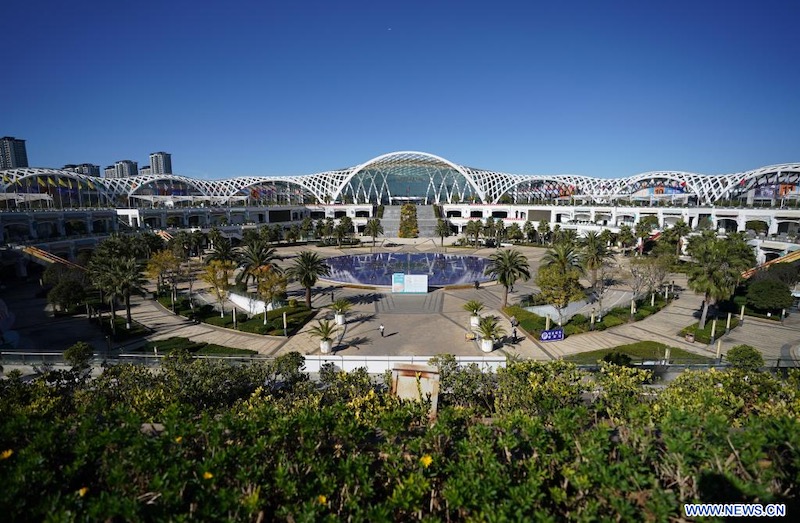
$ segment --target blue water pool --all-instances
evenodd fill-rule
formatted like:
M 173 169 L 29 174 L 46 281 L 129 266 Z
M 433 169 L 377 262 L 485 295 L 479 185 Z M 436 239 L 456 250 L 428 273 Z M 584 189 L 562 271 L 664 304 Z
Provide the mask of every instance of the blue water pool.
M 490 277 L 483 275 L 490 260 L 474 256 L 433 253 L 378 253 L 341 256 L 325 259 L 326 263 L 331 267 L 330 275 L 325 280 L 348 284 L 383 286 L 392 286 L 392 273 L 419 274 L 427 274 L 429 287 L 438 287 L 492 281 Z

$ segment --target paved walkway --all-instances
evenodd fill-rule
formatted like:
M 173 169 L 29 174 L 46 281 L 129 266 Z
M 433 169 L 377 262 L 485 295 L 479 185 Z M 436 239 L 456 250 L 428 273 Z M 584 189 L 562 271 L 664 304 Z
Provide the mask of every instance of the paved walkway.
M 337 354 L 363 356 L 386 355 L 431 355 L 443 353 L 467 356 L 482 355 L 478 341 L 466 341 L 470 314 L 461 308 L 466 301 L 476 299 L 486 303 L 486 314 L 501 315 L 504 328 L 510 332 L 510 323 L 499 311 L 503 288 L 497 285 L 486 285 L 479 288 L 438 290 L 423 296 L 399 295 L 377 291 L 351 288 L 320 282 L 313 295 L 312 306 L 322 308 L 317 318 L 333 318 L 332 312 L 324 306 L 331 304 L 331 291 L 339 298 L 348 298 L 355 305 L 347 317 L 347 324 L 339 331 L 334 348 Z M 514 354 L 524 358 L 547 360 L 587 351 L 607 348 L 642 340 L 652 340 L 707 356 L 714 356 L 716 348 L 697 343 L 688 343 L 677 333 L 684 327 L 696 321 L 695 314 L 700 310 L 701 298 L 685 289 L 679 298 L 662 311 L 642 321 L 603 331 L 574 335 L 560 342 L 543 343 L 525 337 L 513 345 L 501 341 L 492 355 Z M 227 346 L 251 349 L 265 355 L 277 355 L 292 351 L 308 354 L 319 354 L 319 342 L 308 333 L 313 321 L 291 338 L 254 335 L 191 322 L 173 314 L 151 299 L 136 299 L 131 313 L 136 320 L 155 332 L 146 338 L 155 341 L 175 336 Z M 60 320 L 35 315 L 33 309 L 42 308 L 41 301 L 17 295 L 12 308 L 17 314 L 17 328 L 22 331 L 25 348 L 42 350 L 46 345 L 60 351 L 67 347 L 67 337 L 90 340 L 100 347 L 103 340 L 93 329 L 89 329 L 85 319 L 75 318 Z M 784 325 L 746 318 L 744 324 L 722 338 L 722 354 L 737 344 L 746 343 L 759 348 L 767 359 L 797 359 L 797 350 L 800 345 L 800 314 L 793 314 Z M 509 303 L 516 303 L 522 296 L 536 291 L 531 281 L 516 284 L 516 292 L 509 295 Z M 522 251 L 530 260 L 532 272 L 536 270 L 545 249 L 522 247 Z M 423 252 L 441 249 L 436 242 L 419 240 L 403 247 Z M 370 252 L 369 247 L 357 249 L 315 249 L 324 256 Z M 469 250 L 452 249 L 448 252 L 488 256 L 494 249 Z M 303 290 L 295 285 L 289 287 L 289 295 L 302 300 Z M 686 288 L 685 278 L 676 274 L 675 281 L 679 287 Z M 281 249 L 281 255 L 292 257 L 298 249 Z M 53 343 L 53 336 L 65 337 L 64 343 Z M 385 337 L 380 337 L 379 324 L 385 325 Z M 5 295 L 14 294 L 13 289 L 6 289 Z

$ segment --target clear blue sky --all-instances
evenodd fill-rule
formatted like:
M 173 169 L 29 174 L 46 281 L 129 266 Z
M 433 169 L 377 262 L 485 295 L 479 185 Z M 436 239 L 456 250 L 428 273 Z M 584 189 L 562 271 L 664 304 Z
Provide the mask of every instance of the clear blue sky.
M 170 151 L 175 173 L 204 178 L 221 178 L 249 174 L 306 174 L 355 165 L 381 154 L 398 150 L 423 150 L 465 165 L 521 174 L 579 174 L 612 178 L 660 168 L 713 174 L 734 172 L 776 163 L 800 161 L 800 1 L 563 1 L 539 2 L 402 0 L 336 1 L 84 1 L 28 0 L 3 4 L 0 134 L 26 138 L 30 165 L 51 167 L 87 162 L 104 166 L 125 158 L 145 164 L 151 151 Z

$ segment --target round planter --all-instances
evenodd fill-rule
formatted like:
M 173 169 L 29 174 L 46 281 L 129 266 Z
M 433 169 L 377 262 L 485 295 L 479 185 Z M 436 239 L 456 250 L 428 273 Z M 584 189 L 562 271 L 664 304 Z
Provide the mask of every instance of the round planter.
M 494 340 L 492 339 L 481 339 L 481 350 L 485 353 L 489 353 L 493 351 L 494 345 Z
M 335 323 L 338 325 L 344 325 L 345 323 L 345 314 L 341 313 L 335 313 Z
M 323 354 L 327 354 L 330 353 L 332 344 L 332 340 L 321 340 L 320 343 L 320 349 Z
M 476 315 L 472 315 L 470 318 L 470 325 L 473 329 L 478 327 L 480 320 L 480 316 Z

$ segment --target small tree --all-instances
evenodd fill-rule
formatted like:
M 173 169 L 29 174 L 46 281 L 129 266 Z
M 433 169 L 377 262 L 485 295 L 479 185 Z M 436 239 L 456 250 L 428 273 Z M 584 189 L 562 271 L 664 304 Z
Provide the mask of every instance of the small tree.
M 463 309 L 475 316 L 479 315 L 481 311 L 483 311 L 485 307 L 483 303 L 477 300 L 470 300 L 463 304 Z
M 567 267 L 565 270 L 556 264 L 539 267 L 535 282 L 541 291 L 541 295 L 544 300 L 555 308 L 559 316 L 559 324 L 563 324 L 563 312 L 570 302 L 584 298 L 584 292 L 583 287 L 579 283 L 580 271 L 576 269 Z
M 758 350 L 749 345 L 744 344 L 733 347 L 726 355 L 726 359 L 734 368 L 746 371 L 752 371 L 757 370 L 764 366 L 764 361 L 762 356 Z
M 89 366 L 89 362 L 92 358 L 94 354 L 92 346 L 85 342 L 80 341 L 76 343 L 65 350 L 63 354 L 64 360 L 73 367 L 80 368 L 84 368 Z
M 505 329 L 499 324 L 500 318 L 491 314 L 491 316 L 482 317 L 477 327 L 478 334 L 485 340 L 490 340 L 498 338 L 501 336 L 505 335 Z
M 224 302 L 227 297 L 230 286 L 229 278 L 235 267 L 234 261 L 226 261 L 212 260 L 205 268 L 204 272 L 201 276 L 201 280 L 208 284 L 217 301 L 220 306 L 220 317 L 224 317 Z
M 785 283 L 778 280 L 766 279 L 750 283 L 746 295 L 748 304 L 757 310 L 775 311 L 787 308 L 791 306 L 794 300 L 790 289 Z
M 440 237 L 441 241 L 441 246 L 443 246 L 443 241 L 445 237 L 450 237 L 451 233 L 450 225 L 448 221 L 443 219 L 438 219 L 436 227 L 436 234 Z
M 330 321 L 322 319 L 324 320 L 317 320 L 317 325 L 313 326 L 309 329 L 309 333 L 323 341 L 331 341 L 338 329 L 336 325 Z

